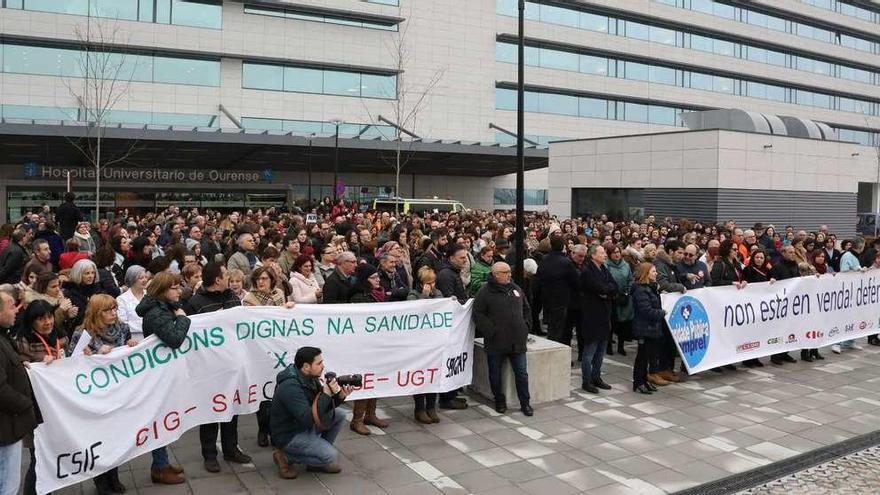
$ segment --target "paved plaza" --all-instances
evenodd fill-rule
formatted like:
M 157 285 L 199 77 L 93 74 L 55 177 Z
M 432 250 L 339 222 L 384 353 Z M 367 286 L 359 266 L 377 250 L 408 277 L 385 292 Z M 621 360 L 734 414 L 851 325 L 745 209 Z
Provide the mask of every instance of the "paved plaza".
M 345 428 L 337 443 L 343 473 L 335 475 L 301 473 L 296 481 L 278 478 L 269 449 L 256 446 L 256 423 L 253 414 L 240 419 L 240 445 L 254 457 L 254 465 L 230 465 L 222 461 L 223 471 L 214 475 L 203 470 L 196 429 L 170 446 L 173 457 L 186 468 L 187 484 L 175 486 L 151 486 L 149 472 L 150 455 L 143 456 L 121 468 L 122 481 L 139 494 L 184 493 L 219 495 L 240 493 L 381 494 L 543 494 L 564 495 L 572 493 L 619 494 L 671 493 L 746 471 L 874 431 L 880 423 L 880 348 L 867 346 L 865 350 L 836 355 L 827 350 L 825 361 L 748 370 L 702 373 L 681 384 L 663 387 L 660 393 L 649 396 L 631 393 L 631 366 L 635 350 L 630 346 L 629 356 L 606 357 L 606 379 L 615 389 L 595 396 L 579 391 L 579 371 L 573 370 L 571 398 L 536 407 L 535 417 L 526 418 L 514 406 L 506 416 L 495 413 L 488 402 L 471 394 L 469 410 L 441 412 L 442 423 L 425 427 L 413 421 L 411 398 L 380 399 L 380 416 L 390 417 L 392 425 L 383 432 L 373 428 L 374 435 L 361 438 Z M 63 493 L 95 492 L 90 482 L 66 489 Z M 873 450 L 865 474 L 878 473 L 877 452 Z M 778 489 L 774 486 L 749 493 L 798 493 L 797 489 Z M 831 493 L 839 480 L 829 480 L 823 493 Z
M 876 493 L 880 484 L 880 447 L 875 446 L 793 474 L 770 483 L 742 492 L 742 495 L 786 495 L 794 493 L 808 493 L 818 495 L 851 495 Z

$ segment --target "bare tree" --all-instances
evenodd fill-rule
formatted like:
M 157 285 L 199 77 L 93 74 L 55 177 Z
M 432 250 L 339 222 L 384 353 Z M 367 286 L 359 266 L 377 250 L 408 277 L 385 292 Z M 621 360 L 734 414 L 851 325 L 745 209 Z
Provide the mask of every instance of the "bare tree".
M 100 187 L 102 169 L 125 160 L 137 149 L 137 142 L 132 143 L 122 151 L 110 157 L 102 156 L 102 147 L 108 121 L 115 106 L 129 94 L 129 88 L 142 59 L 136 56 L 131 56 L 119 50 L 120 40 L 118 24 L 114 21 L 87 16 L 85 27 L 78 25 L 74 28 L 80 54 L 77 60 L 77 77 L 66 78 L 65 85 L 79 108 L 79 120 L 85 122 L 85 136 L 68 140 L 82 155 L 89 166 L 95 169 L 95 217 L 100 217 Z
M 445 68 L 437 68 L 425 82 L 412 82 L 406 70 L 410 65 L 412 57 L 411 49 L 407 42 L 409 28 L 412 17 L 412 2 L 407 2 L 409 10 L 405 21 L 398 26 L 398 30 L 386 44 L 386 49 L 397 73 L 396 98 L 389 101 L 388 116 L 375 115 L 364 105 L 372 125 L 378 126 L 390 120 L 394 125 L 393 137 L 396 144 L 393 159 L 381 154 L 383 160 L 394 168 L 395 176 L 395 197 L 400 198 L 400 175 L 403 169 L 415 154 L 414 145 L 419 138 L 414 133 L 418 131 L 418 120 L 433 91 L 439 83 L 445 73 Z M 400 203 L 396 201 L 395 209 L 399 213 Z

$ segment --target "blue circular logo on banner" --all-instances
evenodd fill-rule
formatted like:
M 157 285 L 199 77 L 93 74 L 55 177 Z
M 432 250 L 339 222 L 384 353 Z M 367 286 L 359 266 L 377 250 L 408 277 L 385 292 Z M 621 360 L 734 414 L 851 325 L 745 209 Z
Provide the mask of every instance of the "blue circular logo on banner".
M 675 304 L 669 319 L 670 330 L 681 351 L 682 355 L 687 362 L 689 368 L 693 368 L 699 364 L 707 353 L 710 337 L 710 324 L 706 310 L 698 300 L 690 296 L 683 296 Z

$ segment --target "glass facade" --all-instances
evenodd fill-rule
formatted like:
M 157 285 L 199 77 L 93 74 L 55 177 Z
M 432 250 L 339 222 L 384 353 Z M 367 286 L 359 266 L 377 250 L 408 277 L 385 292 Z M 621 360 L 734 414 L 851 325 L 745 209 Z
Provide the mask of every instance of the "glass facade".
M 119 110 L 108 110 L 103 118 L 107 124 L 136 124 L 170 126 L 199 127 L 215 127 L 219 125 L 217 115 L 207 115 Z M 95 117 L 83 109 L 56 107 L 17 105 L 0 105 L 0 118 L 7 119 L 59 121 L 65 120 L 76 121 L 94 121 Z
M 219 87 L 220 83 L 220 60 L 134 53 L 87 52 L 75 49 L 5 42 L 0 45 L 2 52 L 2 72 L 67 77 L 83 77 L 83 73 L 90 73 L 91 77 L 112 80 L 178 84 Z
M 292 8 L 279 8 L 245 4 L 243 13 L 248 14 L 261 15 L 291 19 L 359 27 L 391 31 L 398 31 L 398 25 L 394 22 L 384 22 L 361 20 L 356 18 L 325 14 L 318 14 Z
M 251 62 L 243 62 L 242 88 L 254 89 L 312 93 L 370 98 L 395 99 L 397 95 L 396 90 L 397 76 L 307 67 L 274 65 Z
M 732 78 L 705 72 L 673 68 L 613 58 L 582 54 L 546 48 L 526 46 L 526 64 L 547 68 L 670 85 L 741 96 L 746 96 L 779 102 L 796 104 L 870 115 L 880 115 L 880 106 L 877 102 L 834 95 L 818 91 L 811 91 L 738 78 Z M 497 42 L 496 51 L 496 60 L 503 62 L 516 63 L 516 44 L 504 42 Z
M 808 24 L 746 8 L 741 6 L 733 6 L 712 0 L 653 0 L 661 3 L 710 14 L 715 16 L 762 27 L 786 33 L 827 43 L 840 45 L 870 53 L 880 53 L 880 46 L 876 39 L 871 39 L 812 24 Z M 837 3 L 837 5 L 844 5 L 847 12 L 863 11 L 870 19 L 864 19 L 876 22 L 876 12 L 843 3 Z M 816 0 L 805 3 L 827 5 L 827 1 Z
M 106 18 L 217 29 L 222 29 L 222 0 L 72 0 L 0 0 L 3 8 L 17 9 Z
M 880 86 L 880 73 L 857 67 L 815 59 L 806 54 L 801 55 L 795 51 L 780 51 L 769 46 L 760 46 L 754 43 L 736 42 L 716 38 L 680 29 L 671 29 L 645 24 L 622 18 L 576 10 L 527 2 L 525 15 L 527 19 L 543 22 L 552 23 L 620 36 L 631 37 L 678 47 L 696 50 L 814 73 Z M 497 0 L 497 13 L 510 16 L 517 16 L 517 0 Z M 843 34 L 840 43 L 846 46 L 857 42 Z M 708 4 L 693 0 L 691 6 Z M 807 59 L 818 63 L 814 65 L 806 64 Z M 557 10 L 564 10 L 567 15 L 563 16 Z M 576 27 L 571 19 L 578 19 Z
M 524 205 L 529 206 L 544 206 L 548 204 L 546 189 L 524 189 Z M 494 188 L 493 201 L 493 205 L 516 205 L 516 189 L 510 188 Z
M 563 94 L 532 91 L 526 90 L 525 95 L 525 110 L 529 112 L 545 113 L 578 117 L 637 122 L 674 126 L 683 126 L 678 114 L 689 109 L 676 107 L 596 97 L 586 97 Z M 496 110 L 516 110 L 517 105 L 516 90 L 496 87 Z

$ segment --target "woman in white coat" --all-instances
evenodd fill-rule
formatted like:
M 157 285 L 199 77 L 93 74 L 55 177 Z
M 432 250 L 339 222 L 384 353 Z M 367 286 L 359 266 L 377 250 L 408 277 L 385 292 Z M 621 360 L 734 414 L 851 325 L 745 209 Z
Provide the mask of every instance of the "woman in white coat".
M 290 299 L 297 303 L 303 303 L 307 304 L 320 302 L 322 297 L 322 289 L 313 271 L 314 267 L 314 262 L 311 256 L 305 255 L 300 255 L 295 261 L 292 267 L 290 281 L 292 292 Z

